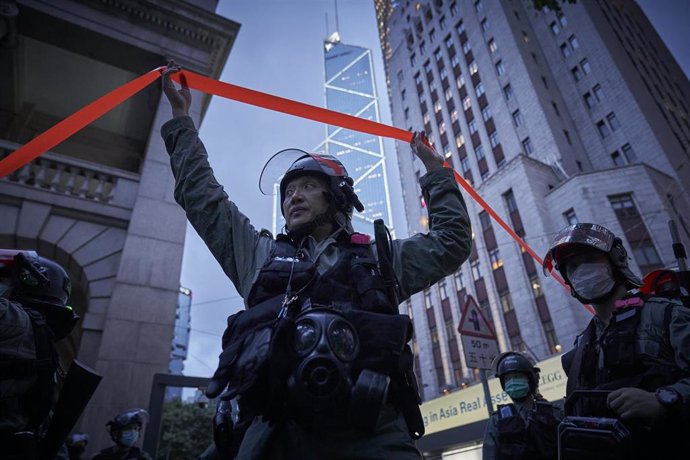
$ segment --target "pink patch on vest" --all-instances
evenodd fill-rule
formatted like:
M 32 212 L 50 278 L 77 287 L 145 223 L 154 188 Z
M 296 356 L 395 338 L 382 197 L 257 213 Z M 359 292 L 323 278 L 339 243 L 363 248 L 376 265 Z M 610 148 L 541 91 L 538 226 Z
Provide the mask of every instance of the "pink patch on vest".
M 639 307 L 644 305 L 643 299 L 639 297 L 632 297 L 634 298 L 624 299 L 618 300 L 614 302 L 614 308 L 618 308 L 635 307 Z
M 369 235 L 357 233 L 353 233 L 351 236 L 351 243 L 354 244 L 365 245 L 370 243 L 371 239 Z

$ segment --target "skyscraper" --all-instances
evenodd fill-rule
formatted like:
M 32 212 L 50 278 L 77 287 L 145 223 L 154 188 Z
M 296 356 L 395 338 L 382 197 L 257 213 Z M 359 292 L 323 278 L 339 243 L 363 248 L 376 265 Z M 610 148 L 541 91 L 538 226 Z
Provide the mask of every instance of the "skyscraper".
M 190 337 L 191 321 L 191 313 L 192 293 L 190 289 L 181 286 L 179 290 L 176 311 L 175 322 L 171 346 L 169 366 L 168 370 L 170 374 L 181 375 L 184 368 L 184 362 L 187 358 Z M 181 400 L 182 392 L 182 387 L 171 387 L 166 389 L 166 400 L 170 400 L 176 398 Z
M 369 235 L 373 234 L 373 221 L 381 218 L 394 233 L 386 166 L 386 161 L 382 138 L 376 136 L 329 125 L 326 128 L 326 139 L 313 150 L 335 156 L 344 164 L 349 174 L 354 180 L 354 189 L 365 208 L 362 213 L 354 211 L 352 221 L 354 230 Z M 380 123 L 380 117 L 371 50 L 366 48 L 341 43 L 339 33 L 335 32 L 324 41 L 325 75 L 325 90 L 326 108 Z M 273 231 L 277 233 L 284 224 L 280 208 L 281 204 L 277 194 L 274 203 Z
M 642 275 L 657 267 L 675 267 L 668 221 L 676 221 L 686 247 L 690 236 L 684 217 L 688 212 L 690 127 L 688 110 L 690 83 L 636 3 L 616 0 L 583 1 L 564 5 L 562 12 L 535 10 L 531 1 L 500 2 L 481 0 L 379 2 L 375 2 L 390 88 L 393 125 L 412 128 L 422 122 L 436 147 L 490 205 L 538 255 L 543 256 L 555 232 L 571 222 L 595 222 L 607 226 L 623 239 L 632 269 Z M 472 295 L 496 329 L 501 349 L 523 350 L 540 360 L 569 347 L 591 316 L 563 287 L 543 274 L 540 266 L 465 192 L 474 231 L 474 246 L 468 262 L 454 275 L 412 298 L 407 305 L 415 323 L 418 373 L 427 399 L 476 379 L 476 373 L 466 367 L 456 330 L 466 295 Z M 426 212 L 416 180 L 403 183 L 410 234 L 426 230 Z M 401 177 L 420 177 L 424 169 L 407 148 L 398 143 Z

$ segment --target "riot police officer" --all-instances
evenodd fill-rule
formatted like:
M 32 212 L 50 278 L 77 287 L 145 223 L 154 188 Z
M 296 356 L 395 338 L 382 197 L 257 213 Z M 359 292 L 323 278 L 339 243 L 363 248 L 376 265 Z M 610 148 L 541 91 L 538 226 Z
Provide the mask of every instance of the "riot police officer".
M 3 459 L 31 459 L 36 457 L 41 439 L 45 432 L 55 400 L 58 363 L 54 343 L 65 337 L 75 325 L 78 317 L 67 304 L 71 291 L 70 278 L 64 269 L 54 261 L 40 256 L 34 251 L 0 250 L 0 346 L 0 443 Z
M 617 450 L 630 459 L 677 458 L 673 452 L 688 452 L 688 410 L 690 396 L 690 311 L 676 300 L 658 297 L 647 297 L 638 290 L 643 282 L 629 269 L 628 256 L 621 239 L 604 226 L 588 223 L 578 223 L 562 229 L 555 237 L 544 259 L 545 274 L 555 266 L 571 290 L 572 295 L 582 303 L 594 306 L 595 314 L 586 328 L 577 338 L 574 349 L 563 355 L 562 362 L 568 378 L 566 390 L 566 415 L 620 419 L 621 424 L 610 425 L 612 432 L 594 453 L 586 449 L 594 443 L 582 442 L 582 436 L 576 447 L 562 442 L 561 452 L 565 448 L 575 458 L 611 458 Z M 582 430 L 583 436 L 602 436 L 601 432 Z
M 492 364 L 496 377 L 500 379 L 501 386 L 511 399 L 512 403 L 499 405 L 490 418 L 485 431 L 483 443 L 483 460 L 554 460 L 558 459 L 557 444 L 557 427 L 563 416 L 562 408 L 545 400 L 538 391 L 540 369 L 533 364 L 528 357 L 519 352 L 509 351 L 497 356 Z
M 86 433 L 76 432 L 71 434 L 70 434 L 66 441 L 66 446 L 69 458 L 69 460 L 82 460 L 82 456 L 85 451 L 89 441 L 89 437 Z
M 139 439 L 143 426 L 148 420 L 148 413 L 143 409 L 136 408 L 122 412 L 106 423 L 106 426 L 115 445 L 102 450 L 91 459 L 94 460 L 151 460 L 150 455 L 135 445 Z
M 249 425 L 240 442 L 238 459 L 309 459 L 394 458 L 402 460 L 422 458 L 413 441 L 423 433 L 419 396 L 412 368 L 414 360 L 408 344 L 412 328 L 410 317 L 398 314 L 398 303 L 454 272 L 470 253 L 471 231 L 465 204 L 450 169 L 443 168 L 443 159 L 416 134 L 411 148 L 429 171 L 420 181 L 430 217 L 430 232 L 373 246 L 368 236 L 352 231 L 351 213 L 364 210 L 354 190 L 354 182 L 338 158 L 291 149 L 277 153 L 265 167 L 260 181 L 262 192 L 272 187 L 281 174 L 279 192 L 287 232 L 274 238 L 268 231 L 257 231 L 230 200 L 214 177 L 204 148 L 188 112 L 192 99 L 188 88 L 176 89 L 168 75 L 163 75 L 163 88 L 172 108 L 174 118 L 161 127 L 176 181 L 175 197 L 244 300 L 248 309 L 230 317 L 223 339 L 224 350 L 207 394 L 213 398 L 228 388 L 222 398 L 239 397 L 239 419 Z M 223 420 L 216 426 L 228 427 Z

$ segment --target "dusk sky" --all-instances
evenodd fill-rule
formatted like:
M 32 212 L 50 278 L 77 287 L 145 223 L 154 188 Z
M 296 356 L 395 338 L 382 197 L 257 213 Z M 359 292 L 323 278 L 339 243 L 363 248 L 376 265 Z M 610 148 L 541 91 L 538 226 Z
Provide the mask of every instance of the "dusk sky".
M 323 40 L 335 30 L 335 1 L 329 0 L 221 0 L 216 13 L 242 24 L 239 33 L 221 77 L 223 81 L 318 106 L 324 106 L 324 79 Z M 277 151 L 291 147 L 311 150 L 325 138 L 325 125 L 220 98 L 214 97 L 200 129 L 201 138 L 209 152 L 209 159 L 218 179 L 230 197 L 250 219 L 256 228 L 271 228 L 272 197 L 261 195 L 258 186 L 259 175 L 265 161 Z M 181 285 L 192 290 L 192 330 L 188 357 L 185 363 L 184 375 L 209 376 L 215 369 L 220 348 L 220 340 L 227 316 L 243 308 L 242 300 L 209 251 L 193 229 L 188 225 L 181 279 Z M 338 5 L 338 24 L 342 43 L 370 48 L 373 52 L 382 123 L 391 124 L 373 0 L 339 0 Z M 690 75 L 690 49 L 687 45 L 689 36 L 687 26 L 690 21 L 690 8 L 688 0 L 637 0 L 687 75 Z M 406 236 L 406 224 L 401 218 L 402 206 L 399 189 L 394 142 L 387 139 L 385 144 L 388 161 L 389 180 L 392 190 L 395 225 L 399 236 Z

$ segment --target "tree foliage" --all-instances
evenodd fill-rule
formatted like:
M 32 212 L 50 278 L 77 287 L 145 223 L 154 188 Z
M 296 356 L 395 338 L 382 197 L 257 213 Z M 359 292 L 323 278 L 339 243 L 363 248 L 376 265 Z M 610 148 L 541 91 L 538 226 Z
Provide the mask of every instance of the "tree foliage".
M 161 433 L 157 455 L 157 460 L 185 460 L 196 459 L 213 442 L 212 421 L 216 408 L 211 404 L 203 407 L 198 404 L 184 403 L 177 399 L 164 403 L 161 425 Z

